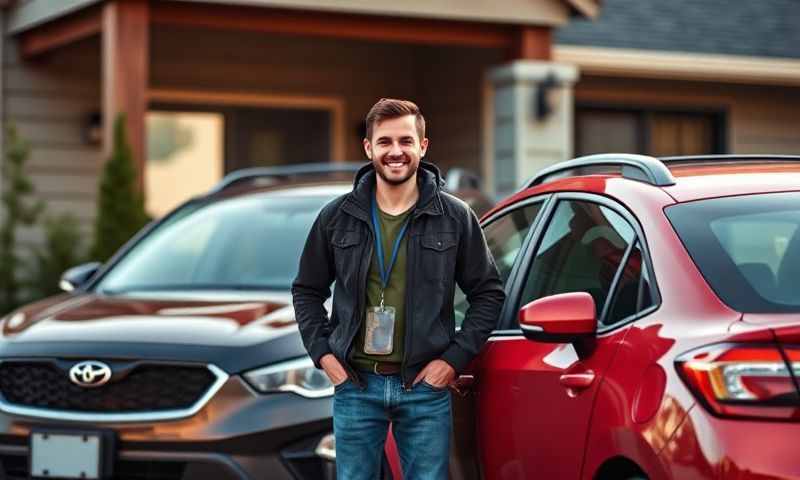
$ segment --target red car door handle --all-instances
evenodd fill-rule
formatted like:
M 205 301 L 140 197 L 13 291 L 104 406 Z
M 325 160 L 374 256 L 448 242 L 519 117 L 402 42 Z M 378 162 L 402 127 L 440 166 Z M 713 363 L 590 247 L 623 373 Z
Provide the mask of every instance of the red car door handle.
M 592 384 L 595 378 L 594 371 L 589 370 L 581 373 L 564 374 L 560 376 L 560 381 L 561 385 L 569 389 L 580 390 L 587 388 Z
M 475 381 L 475 377 L 472 375 L 459 375 L 459 377 L 453 382 L 452 387 L 454 391 L 462 396 L 467 395 L 472 389 L 474 385 Z

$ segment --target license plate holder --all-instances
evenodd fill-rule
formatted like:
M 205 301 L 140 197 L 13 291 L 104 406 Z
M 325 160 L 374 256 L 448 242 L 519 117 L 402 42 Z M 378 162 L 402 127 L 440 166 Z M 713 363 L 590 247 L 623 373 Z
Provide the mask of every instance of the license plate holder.
M 31 479 L 73 479 L 100 480 L 110 478 L 112 474 L 115 435 L 113 431 L 105 430 L 91 430 L 44 428 L 31 429 L 29 440 L 29 474 Z

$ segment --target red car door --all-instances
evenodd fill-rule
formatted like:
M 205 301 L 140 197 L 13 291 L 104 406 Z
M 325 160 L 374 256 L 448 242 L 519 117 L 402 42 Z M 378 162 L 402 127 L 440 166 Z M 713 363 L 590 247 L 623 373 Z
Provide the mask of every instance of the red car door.
M 476 390 L 480 399 L 476 413 L 478 446 L 485 479 L 575 479 L 579 478 L 585 442 L 594 396 L 603 373 L 624 334 L 624 329 L 601 339 L 593 353 L 580 360 L 572 344 L 548 344 L 529 341 L 520 336 L 495 337 L 483 356 L 480 368 L 475 374 L 480 380 Z M 594 376 L 593 382 L 586 388 L 570 388 L 568 384 L 581 374 Z
M 583 343 L 542 343 L 524 339 L 515 320 L 518 309 L 537 298 L 566 292 L 583 291 L 590 293 L 594 299 L 598 318 L 623 315 L 629 307 L 620 295 L 610 295 L 613 285 L 623 286 L 631 274 L 626 271 L 634 264 L 641 266 L 641 256 L 634 258 L 636 232 L 627 213 L 607 201 L 575 195 L 560 195 L 546 224 L 526 241 L 534 242 L 521 259 L 505 308 L 509 330 L 495 333 L 473 369 L 477 444 L 483 477 L 490 480 L 539 478 L 577 479 L 580 475 L 593 402 L 602 378 L 627 330 L 623 326 Z
M 507 283 L 516 264 L 518 257 L 541 213 L 546 200 L 545 195 L 526 199 L 496 213 L 483 222 L 484 234 L 489 248 L 495 260 L 502 280 Z M 484 350 L 460 376 L 461 392 L 453 395 L 453 434 L 451 442 L 450 477 L 461 480 L 472 480 L 480 477 L 479 470 L 475 422 L 476 414 L 476 398 L 473 388 L 477 385 L 472 381 L 476 375 L 480 376 L 474 368 L 483 364 L 483 355 L 492 347 L 490 343 L 485 346 Z M 456 322 L 459 327 L 464 318 L 469 304 L 461 291 L 456 294 L 455 305 Z

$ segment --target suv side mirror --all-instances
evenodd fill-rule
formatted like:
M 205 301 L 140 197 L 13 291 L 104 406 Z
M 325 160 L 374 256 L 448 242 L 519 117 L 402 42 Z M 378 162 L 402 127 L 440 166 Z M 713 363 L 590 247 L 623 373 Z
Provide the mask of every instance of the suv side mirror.
M 569 343 L 581 340 L 595 335 L 597 328 L 596 310 L 594 300 L 590 294 L 583 292 L 573 292 L 544 297 L 531 302 L 523 307 L 519 313 L 519 323 L 525 337 L 530 340 L 554 343 Z
M 81 287 L 98 271 L 102 264 L 99 262 L 90 262 L 70 268 L 63 273 L 59 283 L 59 286 L 63 291 L 70 292 Z

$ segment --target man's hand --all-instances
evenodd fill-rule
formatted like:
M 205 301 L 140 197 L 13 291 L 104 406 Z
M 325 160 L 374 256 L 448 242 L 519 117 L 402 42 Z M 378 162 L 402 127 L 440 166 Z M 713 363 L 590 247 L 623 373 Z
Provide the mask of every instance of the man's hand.
M 332 354 L 328 353 L 320 359 L 320 364 L 334 386 L 336 386 L 347 380 L 348 374 L 336 357 Z
M 453 382 L 456 374 L 454 368 L 444 361 L 438 359 L 430 362 L 420 371 L 413 383 L 415 385 L 423 379 L 430 385 L 437 388 L 445 388 Z

